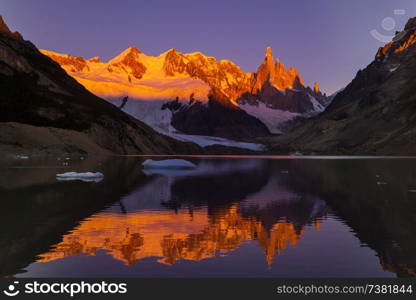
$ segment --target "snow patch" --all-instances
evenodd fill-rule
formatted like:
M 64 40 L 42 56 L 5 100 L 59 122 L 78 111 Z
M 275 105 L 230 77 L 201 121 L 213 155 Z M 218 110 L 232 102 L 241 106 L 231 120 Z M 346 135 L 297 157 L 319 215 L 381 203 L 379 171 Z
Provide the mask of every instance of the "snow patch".
M 169 136 L 175 139 L 185 142 L 192 142 L 197 144 L 202 147 L 212 146 L 213 145 L 217 145 L 229 147 L 233 147 L 251 150 L 254 151 L 265 151 L 266 147 L 262 144 L 251 143 L 245 142 L 240 142 L 223 138 L 209 136 L 191 135 L 175 132 L 166 133 L 160 132 L 161 133 Z
M 313 106 L 314 111 L 317 112 L 323 112 L 325 109 L 325 107 L 316 100 L 316 98 L 309 94 L 308 95 L 310 100 Z
M 291 120 L 300 115 L 300 114 L 282 110 L 270 108 L 260 101 L 258 105 L 243 104 L 239 104 L 239 107 L 245 111 L 249 114 L 255 117 L 264 123 L 267 127 L 271 133 L 278 134 L 282 133 L 280 126 L 284 123 Z
M 166 100 L 162 100 L 148 101 L 144 100 L 128 99 L 122 110 L 128 114 L 145 123 L 160 133 L 173 131 L 174 129 L 171 125 L 172 116 L 172 112 L 168 109 L 162 109 L 162 105 L 170 101 Z M 108 101 L 119 107 L 123 100 L 118 99 L 116 100 L 110 100 Z
M 399 65 L 389 70 L 390 73 L 394 72 L 401 66 Z

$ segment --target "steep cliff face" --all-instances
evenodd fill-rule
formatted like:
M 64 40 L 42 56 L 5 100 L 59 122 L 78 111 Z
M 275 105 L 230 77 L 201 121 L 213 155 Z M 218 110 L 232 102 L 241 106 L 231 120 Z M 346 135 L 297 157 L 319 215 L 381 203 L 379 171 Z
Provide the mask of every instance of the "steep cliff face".
M 121 154 L 162 153 L 171 154 L 181 152 L 199 152 L 201 148 L 192 144 L 181 143 L 157 133 L 151 128 L 121 111 L 112 105 L 92 94 L 67 74 L 61 67 L 48 57 L 40 53 L 32 43 L 24 40 L 19 34 L 13 33 L 9 30 L 0 16 L 0 88 L 2 92 L 0 96 L 0 150 L 9 153 L 37 153 L 41 154 L 50 153 L 114 153 Z M 88 62 L 80 58 L 60 57 L 56 58 L 67 64 L 69 68 L 84 71 L 88 70 Z
M 267 83 L 271 84 L 281 91 L 288 89 L 297 89 L 302 88 L 304 84 L 302 79 L 296 69 L 291 67 L 287 71 L 285 65 L 278 60 L 275 61 L 273 55 L 271 47 L 266 47 L 266 53 L 265 58 L 263 62 L 258 69 L 256 73 L 256 79 L 254 85 L 252 89 L 252 93 L 256 93 L 262 90 L 263 86 Z
M 345 89 L 338 93 L 324 113 L 312 120 L 306 121 L 285 137 L 280 138 L 274 141 L 275 149 L 293 149 L 309 152 L 375 154 L 385 154 L 396 155 L 403 154 L 414 155 L 416 151 L 416 42 L 415 38 L 416 26 L 416 17 L 409 20 L 404 30 L 398 33 L 392 42 L 379 49 L 373 62 L 364 69 L 359 71 L 354 79 Z
M 237 139 L 242 140 L 249 138 L 262 137 L 270 135 L 268 128 L 261 121 L 245 112 L 245 111 L 236 106 L 225 105 L 217 100 L 216 96 L 211 96 L 211 99 L 206 103 L 196 102 L 189 104 L 183 104 L 174 101 L 164 106 L 164 109 L 170 109 L 172 115 L 171 124 L 179 131 L 197 135 L 213 136 Z M 175 107 L 177 103 L 180 105 Z
M 268 108 L 302 114 L 313 114 L 323 111 L 326 97 L 320 91 L 316 84 L 313 91 L 310 87 L 305 87 L 304 82 L 297 70 L 292 67 L 286 69 L 285 65 L 278 60 L 275 61 L 272 50 L 269 46 L 266 50 L 265 59 L 256 72 L 251 89 L 242 94 L 238 101 L 243 104 L 247 103 L 251 105 L 257 105 L 261 103 L 265 104 Z
M 164 64 L 164 70 L 166 75 L 170 77 L 177 75 L 183 75 L 203 81 L 208 85 L 214 94 L 216 93 L 221 94 L 226 97 L 227 101 L 236 104 L 235 100 L 245 91 L 250 88 L 250 83 L 251 75 L 243 72 L 237 65 L 232 62 L 225 60 L 218 61 L 214 58 L 205 56 L 201 53 L 197 52 L 189 54 L 182 54 L 173 49 L 167 52 Z M 218 94 L 218 98 L 222 98 Z

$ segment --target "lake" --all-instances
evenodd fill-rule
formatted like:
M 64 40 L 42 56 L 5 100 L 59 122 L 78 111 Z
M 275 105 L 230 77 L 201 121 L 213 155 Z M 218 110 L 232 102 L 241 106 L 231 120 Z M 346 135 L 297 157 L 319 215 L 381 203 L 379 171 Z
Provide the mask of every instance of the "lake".
M 3 162 L 0 169 L 0 196 L 1 202 L 0 221 L 3 229 L 0 238 L 0 276 L 34 277 L 416 277 L 416 158 L 289 157 L 194 157 L 185 158 L 198 166 L 194 169 L 181 170 L 143 169 L 141 165 L 146 157 L 68 158 L 40 159 L 32 158 Z M 104 179 L 90 182 L 57 180 L 56 173 L 98 171 L 104 174 Z

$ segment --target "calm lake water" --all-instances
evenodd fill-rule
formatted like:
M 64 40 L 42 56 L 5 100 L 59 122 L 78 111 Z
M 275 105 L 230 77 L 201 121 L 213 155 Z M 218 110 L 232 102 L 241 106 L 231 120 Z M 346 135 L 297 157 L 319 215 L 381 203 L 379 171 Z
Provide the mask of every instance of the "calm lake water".
M 297 157 L 272 158 L 226 157 L 187 157 L 198 166 L 191 170 L 142 170 L 141 164 L 145 158 L 132 157 L 128 158 L 89 159 L 66 158 L 45 160 L 27 159 L 4 163 L 0 169 L 1 228 L 0 243 L 0 276 L 35 277 L 269 277 L 403 277 L 416 276 L 416 159 L 337 159 L 329 158 L 301 159 Z M 101 171 L 105 177 L 100 182 L 62 181 L 56 180 L 56 174 L 70 171 Z

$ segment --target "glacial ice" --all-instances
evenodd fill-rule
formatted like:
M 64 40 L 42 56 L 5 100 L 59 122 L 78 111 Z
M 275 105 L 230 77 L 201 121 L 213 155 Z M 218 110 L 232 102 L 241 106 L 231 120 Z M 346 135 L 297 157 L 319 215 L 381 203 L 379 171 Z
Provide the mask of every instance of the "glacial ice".
M 172 117 L 172 112 L 167 109 L 161 110 L 161 106 L 169 100 L 154 100 L 150 101 L 137 99 L 134 98 L 130 99 L 124 107 L 123 111 L 142 121 L 151 127 L 159 133 L 184 142 L 192 142 L 197 144 L 202 147 L 205 147 L 213 145 L 219 145 L 247 149 L 254 151 L 261 151 L 265 150 L 265 145 L 246 142 L 240 142 L 223 138 L 210 136 L 194 135 L 185 134 L 178 131 L 171 125 Z M 119 106 L 119 100 L 110 100 L 108 101 Z M 184 103 L 188 103 L 188 101 L 183 101 Z

